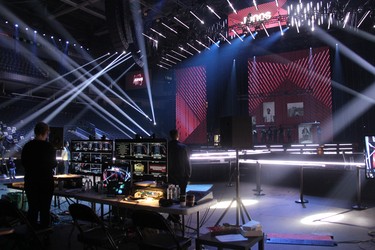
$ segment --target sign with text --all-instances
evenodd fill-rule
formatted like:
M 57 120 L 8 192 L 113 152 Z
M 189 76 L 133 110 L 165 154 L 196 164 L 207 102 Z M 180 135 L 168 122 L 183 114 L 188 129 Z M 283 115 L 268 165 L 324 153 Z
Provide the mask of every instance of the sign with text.
M 229 28 L 228 33 L 230 37 L 235 35 L 232 30 L 233 29 L 239 34 L 241 35 L 246 27 L 249 27 L 252 32 L 259 29 L 263 29 L 262 22 L 266 28 L 273 28 L 279 26 L 279 21 L 282 26 L 286 26 L 287 22 L 285 17 L 287 16 L 287 10 L 283 8 L 286 7 L 286 0 L 279 0 L 277 6 L 275 1 L 273 1 L 255 6 L 250 7 L 237 11 L 237 14 L 233 13 L 228 16 L 228 26 Z

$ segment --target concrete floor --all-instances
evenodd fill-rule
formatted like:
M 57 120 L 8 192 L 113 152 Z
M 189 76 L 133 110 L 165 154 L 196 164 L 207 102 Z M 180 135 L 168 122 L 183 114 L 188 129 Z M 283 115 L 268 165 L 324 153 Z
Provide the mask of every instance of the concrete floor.
M 240 181 L 239 188 L 239 196 L 246 210 L 252 219 L 260 222 L 265 233 L 311 234 L 318 235 L 331 235 L 337 244 L 332 248 L 343 250 L 366 249 L 375 249 L 375 240 L 374 236 L 375 224 L 375 197 L 371 195 L 365 195 L 366 199 L 361 199 L 361 206 L 366 206 L 366 210 L 353 209 L 353 205 L 358 205 L 357 199 L 353 199 L 353 195 L 344 195 L 349 185 L 352 190 L 353 183 L 345 185 L 341 191 L 339 187 L 328 193 L 306 193 L 303 197 L 307 202 L 302 204 L 297 202 L 300 198 L 300 190 L 298 186 L 292 186 L 276 184 L 275 185 L 265 184 L 261 186 L 262 192 L 254 191 L 256 186 L 253 181 Z M 215 224 L 227 208 L 227 212 L 219 223 L 236 224 L 236 207 L 228 208 L 230 201 L 236 197 L 236 185 L 231 185 L 225 181 L 206 183 L 201 182 L 191 184 L 212 184 L 212 193 L 219 203 L 206 212 L 201 211 L 201 220 L 203 224 L 200 229 L 202 234 L 210 231 L 206 228 Z M 59 208 L 52 206 L 52 212 L 59 216 L 59 222 L 55 224 L 51 239 L 50 249 L 69 249 L 69 242 L 71 242 L 71 249 L 82 249 L 82 245 L 75 240 L 75 234 L 69 240 L 69 233 L 72 227 L 70 216 L 61 214 L 68 209 L 66 202 Z M 265 249 L 269 250 L 310 249 L 327 249 L 327 246 L 284 244 L 271 244 L 266 242 Z M 196 227 L 194 217 L 189 216 L 184 219 L 189 227 Z M 0 189 L 1 194 L 13 191 L 2 185 Z M 128 244 L 122 249 L 138 249 L 134 244 Z M 194 238 L 196 237 L 195 232 L 188 230 L 187 234 Z M 190 249 L 195 249 L 194 242 Z M 215 249 L 208 246 L 204 249 Z M 252 248 L 257 250 L 257 244 Z M 242 210 L 241 214 L 246 215 Z

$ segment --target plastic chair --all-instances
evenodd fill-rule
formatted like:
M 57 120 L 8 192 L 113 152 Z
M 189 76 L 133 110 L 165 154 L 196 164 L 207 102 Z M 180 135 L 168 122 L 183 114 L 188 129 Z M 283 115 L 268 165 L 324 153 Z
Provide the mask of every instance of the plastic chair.
M 138 244 L 141 249 L 161 249 L 165 250 L 174 249 L 187 249 L 191 244 L 191 238 L 188 238 L 177 235 L 174 231 L 170 226 L 168 221 L 160 214 L 156 212 L 141 210 L 134 210 L 132 216 L 133 223 L 137 230 L 141 238 Z M 151 229 L 151 232 L 147 230 L 147 229 Z
M 108 227 L 91 208 L 87 206 L 82 204 L 74 203 L 69 206 L 69 212 L 72 217 L 74 225 L 79 231 L 77 236 L 77 240 L 83 244 L 84 249 L 94 249 L 98 247 L 109 249 L 119 249 L 118 244 L 122 242 L 125 238 L 125 232 L 121 230 Z
M 2 198 L 0 201 L 0 226 L 2 229 L 2 233 L 0 237 L 0 249 L 11 249 L 46 249 L 41 238 L 46 236 L 47 233 L 50 233 L 51 229 L 49 228 L 47 229 L 35 230 L 30 223 L 23 211 L 22 211 L 14 204 L 8 199 Z

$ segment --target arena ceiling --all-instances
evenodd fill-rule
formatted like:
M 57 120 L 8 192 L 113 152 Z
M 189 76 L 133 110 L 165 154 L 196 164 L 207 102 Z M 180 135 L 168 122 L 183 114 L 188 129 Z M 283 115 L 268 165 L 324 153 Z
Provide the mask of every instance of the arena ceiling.
M 172 50 L 177 51 L 180 45 L 184 45 L 193 55 L 197 52 L 190 45 L 203 50 L 203 45 L 197 44 L 198 40 L 208 46 L 213 43 L 208 39 L 208 35 L 215 39 L 224 39 L 217 35 L 221 33 L 228 36 L 227 16 L 233 12 L 230 3 L 237 10 L 269 2 L 279 2 L 267 0 L 258 1 L 242 0 L 150 0 L 128 1 L 120 0 L 9 0 L 1 3 L 5 8 L 7 12 L 11 12 L 17 18 L 21 19 L 28 27 L 65 40 L 70 40 L 79 45 L 90 50 L 91 55 L 98 56 L 114 50 L 130 50 L 137 51 L 142 47 L 137 44 L 137 36 L 141 32 L 150 63 L 158 63 L 161 57 Z M 322 6 L 326 6 L 336 20 L 343 21 L 348 14 L 349 19 L 348 26 L 356 28 L 363 17 L 360 28 L 374 33 L 375 15 L 375 0 L 334 0 L 332 1 L 322 1 Z M 299 4 L 299 0 L 287 1 L 287 4 Z M 163 33 L 167 38 L 161 38 L 158 32 Z M 208 6 L 214 10 L 217 16 L 211 12 Z M 204 26 L 200 23 L 199 18 L 204 20 Z M 178 32 L 178 34 L 171 32 L 170 28 Z M 157 44 L 151 39 L 158 39 Z M 136 26 L 140 22 L 141 28 Z M 184 27 L 185 23 L 189 28 Z

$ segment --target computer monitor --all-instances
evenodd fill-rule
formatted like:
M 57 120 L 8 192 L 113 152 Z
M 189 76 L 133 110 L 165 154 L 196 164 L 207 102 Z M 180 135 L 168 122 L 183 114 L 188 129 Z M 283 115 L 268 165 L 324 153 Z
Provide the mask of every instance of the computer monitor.
M 365 156 L 365 170 L 366 178 L 371 179 L 375 178 L 375 135 L 368 135 L 364 137 L 365 148 L 364 152 Z
M 107 189 L 107 194 L 110 195 L 124 195 L 129 193 L 131 177 L 130 166 L 124 165 L 120 165 L 122 166 L 111 166 L 103 170 L 102 179 L 103 183 L 103 187 Z

